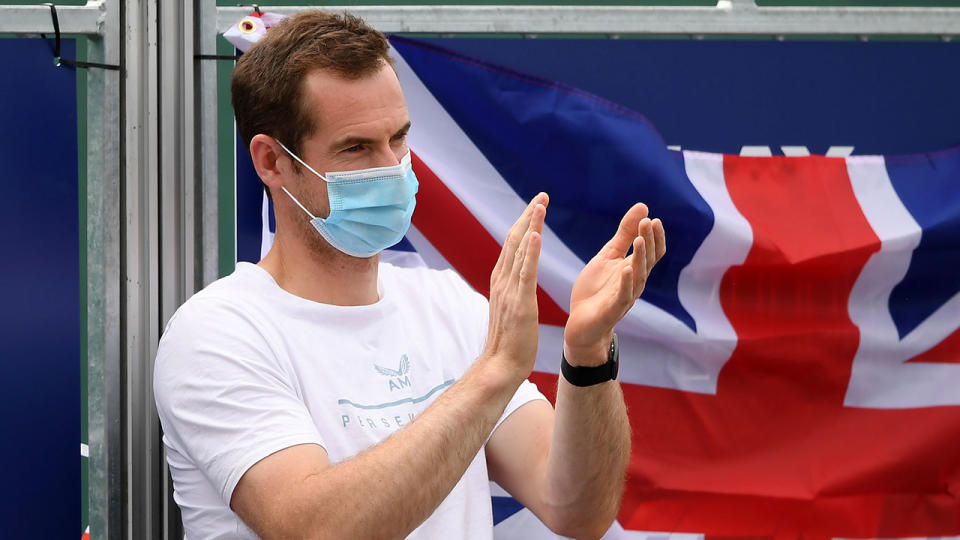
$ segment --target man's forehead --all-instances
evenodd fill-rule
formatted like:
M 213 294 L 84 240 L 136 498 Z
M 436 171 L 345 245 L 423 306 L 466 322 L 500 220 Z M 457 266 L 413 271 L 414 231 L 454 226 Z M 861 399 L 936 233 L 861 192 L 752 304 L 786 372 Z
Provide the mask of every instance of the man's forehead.
M 303 83 L 305 112 L 310 110 L 315 116 L 315 120 L 323 120 L 327 123 L 342 115 L 352 116 L 367 110 L 380 110 L 384 112 L 393 112 L 402 109 L 406 112 L 404 97 L 396 74 L 388 64 L 384 63 L 382 68 L 376 72 L 356 78 L 347 77 L 328 70 L 313 70 L 305 77 Z

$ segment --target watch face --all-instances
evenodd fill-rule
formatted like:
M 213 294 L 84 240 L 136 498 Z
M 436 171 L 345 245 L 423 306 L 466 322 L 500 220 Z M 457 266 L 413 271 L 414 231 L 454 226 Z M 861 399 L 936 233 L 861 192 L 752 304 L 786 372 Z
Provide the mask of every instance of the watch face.
M 615 333 L 611 345 L 611 347 L 608 358 L 608 362 L 612 363 L 612 370 L 611 368 L 612 375 L 611 379 L 616 380 L 618 376 L 619 368 L 619 341 L 618 337 Z

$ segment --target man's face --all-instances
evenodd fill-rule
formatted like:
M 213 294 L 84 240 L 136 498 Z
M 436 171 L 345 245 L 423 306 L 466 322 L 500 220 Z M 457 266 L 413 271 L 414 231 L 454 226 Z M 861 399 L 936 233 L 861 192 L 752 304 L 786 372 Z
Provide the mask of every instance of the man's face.
M 398 79 L 392 68 L 384 63 L 381 69 L 372 75 L 356 80 L 345 79 L 324 71 L 315 71 L 307 76 L 304 82 L 306 108 L 314 117 L 315 132 L 301 142 L 300 156 L 303 160 L 320 173 L 335 172 L 396 165 L 407 152 L 406 134 L 410 126 L 409 116 Z M 295 181 L 296 195 L 313 214 L 325 218 L 330 214 L 325 182 L 301 167 L 301 174 Z

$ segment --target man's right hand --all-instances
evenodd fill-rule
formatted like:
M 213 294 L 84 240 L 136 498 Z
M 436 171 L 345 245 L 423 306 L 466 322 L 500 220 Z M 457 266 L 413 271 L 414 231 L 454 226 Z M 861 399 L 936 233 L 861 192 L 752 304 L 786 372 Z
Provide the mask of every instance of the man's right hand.
M 535 362 L 538 340 L 537 274 L 545 212 L 550 199 L 544 192 L 534 197 L 508 233 L 498 260 L 491 276 L 489 323 L 487 342 L 481 358 L 494 363 L 502 372 L 512 376 L 513 381 L 517 384 L 531 373 Z

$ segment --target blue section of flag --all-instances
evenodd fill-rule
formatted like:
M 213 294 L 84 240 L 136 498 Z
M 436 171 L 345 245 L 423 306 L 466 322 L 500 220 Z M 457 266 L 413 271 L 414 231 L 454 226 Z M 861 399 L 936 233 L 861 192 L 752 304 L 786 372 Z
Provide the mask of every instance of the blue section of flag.
M 670 232 L 670 255 L 650 278 L 643 298 L 677 317 L 694 330 L 695 322 L 679 302 L 677 287 L 680 271 L 687 265 L 713 225 L 713 212 L 685 175 L 680 153 L 671 154 L 654 128 L 636 112 L 580 90 L 468 58 L 448 50 L 405 38 L 391 37 L 391 42 L 442 106 L 521 198 L 528 200 L 543 190 L 552 196 L 546 222 L 583 261 L 589 261 L 616 231 L 620 217 L 636 202 L 643 201 L 650 207 L 652 216 L 661 218 Z
M 236 154 L 237 162 L 236 177 L 237 181 L 236 194 L 236 235 L 237 261 L 256 263 L 260 261 L 260 257 L 262 230 L 262 215 L 263 185 L 253 166 L 249 152 L 238 133 L 236 140 L 237 147 Z
M 906 276 L 894 289 L 889 300 L 891 313 L 901 339 L 960 291 L 960 252 L 957 248 L 957 240 L 960 236 L 960 148 L 930 154 L 886 158 L 887 170 L 893 186 L 904 205 L 922 229 L 920 244 L 914 253 Z
M 499 496 L 493 496 L 492 499 L 493 521 L 494 525 L 498 524 L 523 509 L 524 506 L 511 497 Z
M 398 251 L 415 252 L 416 250 L 414 247 L 406 237 L 403 237 L 397 244 L 389 248 L 390 249 Z
M 276 230 L 276 220 L 274 211 L 274 207 L 272 201 L 268 201 L 268 227 L 270 232 L 275 234 Z M 266 194 L 266 190 L 264 190 L 264 194 Z

